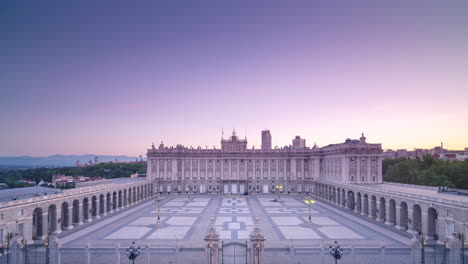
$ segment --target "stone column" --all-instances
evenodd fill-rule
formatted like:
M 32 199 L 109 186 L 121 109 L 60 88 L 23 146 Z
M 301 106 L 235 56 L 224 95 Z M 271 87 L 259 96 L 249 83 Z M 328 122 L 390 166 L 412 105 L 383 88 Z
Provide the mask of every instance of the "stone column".
M 400 230 L 403 230 L 405 225 L 408 223 L 402 223 L 401 220 L 401 207 L 397 205 L 396 204 L 395 219 L 396 225 L 395 227 Z
M 450 235 L 450 236 L 447 243 L 447 247 L 450 249 L 448 257 L 448 263 L 453 264 L 460 264 L 461 262 L 461 250 L 462 244 L 461 239 L 452 235 Z
M 251 247 L 251 259 L 250 263 L 253 264 L 263 264 L 264 262 L 264 243 L 265 239 L 262 233 L 261 232 L 259 225 L 259 220 L 257 217 L 255 220 L 255 226 L 250 235 Z
M 393 225 L 394 223 L 390 221 L 390 199 L 387 203 L 386 201 L 385 208 L 386 211 L 385 216 L 386 216 L 385 223 L 387 225 Z
M 421 224 L 422 224 L 421 228 L 422 232 L 426 235 L 428 241 L 429 240 L 433 240 L 434 238 L 434 236 L 432 234 L 430 237 L 429 232 L 428 215 L 427 213 L 423 212 L 421 214 Z
M 147 259 L 147 264 L 151 264 L 151 260 L 150 247 L 149 242 L 146 242 L 145 247 L 146 247 Z M 118 263 L 120 263 L 119 261 Z
M 88 239 L 85 246 L 85 263 L 87 264 L 91 264 L 91 255 L 90 250 L 91 246 L 90 244 L 90 240 Z
M 411 264 L 421 264 L 422 254 L 421 242 L 416 235 L 417 234 L 413 234 L 413 238 L 411 240 L 409 245 L 411 249 Z
M 20 264 L 21 262 L 21 246 L 20 237 L 16 235 L 12 237 L 10 241 L 10 263 L 13 264 Z
M 205 248 L 205 263 L 210 264 L 219 264 L 219 234 L 216 229 L 214 225 L 214 218 L 210 218 L 210 225 L 208 233 L 205 237 L 204 239 L 206 243 Z
M 115 249 L 114 247 L 115 253 L 115 263 L 120 264 L 120 242 L 119 240 L 115 240 Z
M 59 252 L 60 246 L 60 240 L 55 235 L 51 235 L 49 238 L 49 264 L 59 264 L 60 262 L 60 256 Z

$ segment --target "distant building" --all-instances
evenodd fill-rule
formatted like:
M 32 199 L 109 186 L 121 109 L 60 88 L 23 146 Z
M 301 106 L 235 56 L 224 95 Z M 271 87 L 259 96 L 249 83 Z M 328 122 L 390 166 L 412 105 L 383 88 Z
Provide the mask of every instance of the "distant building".
M 272 148 L 272 143 L 271 134 L 269 130 L 263 130 L 262 133 L 262 142 L 261 149 L 264 150 L 271 150 Z
M 300 136 L 297 136 L 293 139 L 292 143 L 293 149 L 299 149 L 306 148 L 306 143 L 305 139 L 301 139 Z
M 99 162 L 99 158 L 96 156 L 94 159 L 94 165 L 97 165 Z
M 79 160 L 77 160 L 76 163 L 76 167 L 80 167 L 81 165 Z
M 408 158 L 408 151 L 405 149 L 398 149 L 396 152 L 396 158 Z

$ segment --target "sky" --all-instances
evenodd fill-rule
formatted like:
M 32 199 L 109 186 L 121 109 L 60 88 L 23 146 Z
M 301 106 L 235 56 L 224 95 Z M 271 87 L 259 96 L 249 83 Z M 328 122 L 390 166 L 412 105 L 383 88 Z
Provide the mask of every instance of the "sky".
M 412 148 L 431 148 L 443 142 L 447 149 L 463 149 L 468 145 L 468 1 L 397 0 L 393 1 L 182 1 L 6 1 L 0 2 L 0 156 L 72 154 L 144 155 L 152 142 L 156 144 L 219 147 L 222 130 L 226 138 L 235 128 L 238 135 L 248 139 L 249 147 L 261 145 L 261 129 L 270 129 L 274 146 L 290 145 L 294 136 L 301 135 L 311 147 L 315 142 L 320 146 L 342 142 L 347 138 L 358 138 L 364 132 L 368 142 L 381 143 L 384 149 Z

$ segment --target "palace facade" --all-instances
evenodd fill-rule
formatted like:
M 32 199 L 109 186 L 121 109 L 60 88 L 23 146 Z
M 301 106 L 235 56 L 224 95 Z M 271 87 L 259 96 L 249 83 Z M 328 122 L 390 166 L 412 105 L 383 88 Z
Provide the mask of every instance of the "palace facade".
M 325 180 L 333 182 L 357 184 L 382 183 L 382 162 L 383 156 L 381 144 L 368 144 L 364 135 L 358 140 L 347 139 L 342 143 L 329 145 L 324 147 L 286 146 L 282 148 L 276 148 L 248 149 L 246 139 L 240 139 L 234 132 L 228 139 L 221 139 L 221 148 L 190 148 L 179 145 L 172 147 L 168 147 L 161 143 L 158 148 L 153 147 L 147 151 L 147 178 L 156 181 L 158 190 L 160 194 L 181 193 L 245 194 L 260 193 L 289 193 L 306 194 L 311 193 L 315 180 Z

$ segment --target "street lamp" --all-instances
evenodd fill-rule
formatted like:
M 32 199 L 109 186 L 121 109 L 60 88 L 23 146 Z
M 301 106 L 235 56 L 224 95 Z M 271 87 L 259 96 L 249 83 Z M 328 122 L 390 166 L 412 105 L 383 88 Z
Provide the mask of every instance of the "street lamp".
M 342 258 L 343 254 L 343 250 L 342 249 L 339 245 L 337 241 L 335 240 L 333 247 L 331 244 L 329 247 L 329 252 L 331 256 L 335 259 L 335 264 L 337 264 L 337 261 Z
M 127 256 L 129 259 L 130 261 L 131 259 L 133 264 L 135 263 L 135 259 L 139 256 L 141 252 L 141 246 L 135 247 L 135 241 L 133 241 L 129 248 L 127 250 Z
M 157 223 L 155 224 L 159 225 L 160 223 L 160 203 L 164 200 L 158 195 L 155 200 L 155 201 L 157 204 Z
M 212 238 L 213 240 L 213 232 L 211 229 L 209 232 L 208 252 L 209 254 L 209 264 L 213 263 L 212 262 L 212 257 L 213 243 Z
M 281 185 L 276 185 L 276 190 L 279 191 L 284 187 Z M 278 193 L 279 197 L 278 195 L 278 200 L 280 200 L 280 193 Z
M 315 201 L 316 200 L 314 200 L 309 196 L 308 198 L 304 200 L 305 203 L 309 205 L 309 221 L 310 225 L 312 223 L 311 220 L 311 207 L 313 203 L 314 205 Z

